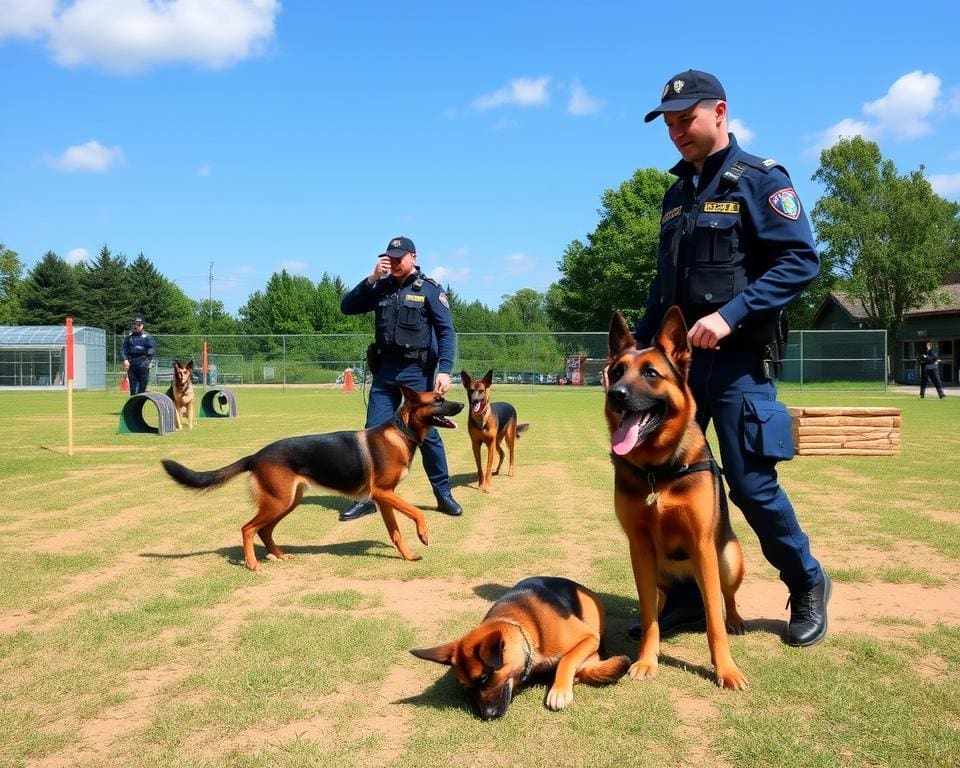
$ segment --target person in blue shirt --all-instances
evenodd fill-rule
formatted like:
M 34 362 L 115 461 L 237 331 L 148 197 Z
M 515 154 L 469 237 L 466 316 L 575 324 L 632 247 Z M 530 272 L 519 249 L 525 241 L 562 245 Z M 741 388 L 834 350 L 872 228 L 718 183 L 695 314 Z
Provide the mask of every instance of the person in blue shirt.
M 921 370 L 920 398 L 924 398 L 928 382 L 933 383 L 940 399 L 943 399 L 945 396 L 939 371 L 940 358 L 937 352 L 933 350 L 932 342 L 928 340 L 925 344 L 925 349 L 919 356 L 918 360 Z
M 129 384 L 129 395 L 132 396 L 147 391 L 150 365 L 155 354 L 155 342 L 153 336 L 144 330 L 144 319 L 142 315 L 136 315 L 133 319 L 132 330 L 124 339 L 121 349 L 121 357 L 126 370 Z
M 666 310 L 675 303 L 682 309 L 694 354 L 688 379 L 697 402 L 697 420 L 704 431 L 712 420 L 731 497 L 758 537 L 763 552 L 789 590 L 790 615 L 783 641 L 792 646 L 811 646 L 821 641 L 827 632 L 827 608 L 832 582 L 810 550 L 810 544 L 777 477 L 776 461 L 793 457 L 790 417 L 778 398 L 774 380 L 786 340 L 784 307 L 818 275 L 819 261 L 810 226 L 787 172 L 777 162 L 745 153 L 728 130 L 727 96 L 717 77 L 692 69 L 671 77 L 662 90 L 661 103 L 644 117 L 647 123 L 662 115 L 670 138 L 682 158 L 670 171 L 678 178 L 665 194 L 662 211 L 657 268 L 635 336 L 639 346 L 648 346 Z M 659 621 L 661 636 L 705 627 L 702 600 L 694 582 L 681 582 L 671 587 Z
M 401 383 L 419 392 L 434 390 L 442 396 L 450 389 L 455 347 L 455 335 L 448 299 L 440 285 L 422 274 L 416 263 L 416 250 L 412 239 L 399 236 L 390 240 L 386 249 L 378 258 L 372 272 L 341 299 L 341 312 L 350 315 L 375 311 L 375 342 L 368 355 L 373 378 L 367 406 L 366 429 L 387 422 L 402 403 Z M 454 516 L 462 515 L 462 508 L 452 496 L 444 447 L 437 430 L 432 428 L 421 446 L 423 464 L 441 512 Z M 375 511 L 377 506 L 371 500 L 359 500 L 341 513 L 340 520 L 352 520 Z

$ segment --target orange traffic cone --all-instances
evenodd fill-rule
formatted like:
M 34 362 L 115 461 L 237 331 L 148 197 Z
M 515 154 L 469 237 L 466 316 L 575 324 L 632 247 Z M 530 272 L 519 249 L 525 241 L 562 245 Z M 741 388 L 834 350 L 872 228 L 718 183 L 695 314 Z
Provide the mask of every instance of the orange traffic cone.
M 129 392 L 129 384 L 127 375 L 124 372 L 121 379 L 119 388 L 121 392 Z
M 343 392 L 353 392 L 354 388 L 354 384 L 353 373 L 351 368 L 347 368 L 344 373 L 344 377 Z

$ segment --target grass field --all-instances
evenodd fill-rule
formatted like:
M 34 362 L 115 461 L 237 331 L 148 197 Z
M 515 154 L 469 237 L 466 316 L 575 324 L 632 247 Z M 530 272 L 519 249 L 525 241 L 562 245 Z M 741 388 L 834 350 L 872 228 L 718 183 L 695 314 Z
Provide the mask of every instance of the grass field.
M 418 457 L 399 492 L 426 511 L 432 544 L 421 546 L 408 520 L 400 520 L 406 540 L 425 559 L 404 563 L 390 544 L 378 515 L 343 524 L 336 517 L 349 501 L 320 490 L 277 527 L 276 540 L 294 559 L 266 563 L 261 577 L 243 568 L 239 529 L 252 511 L 243 479 L 206 495 L 180 489 L 163 473 L 158 460 L 169 456 L 200 470 L 221 466 L 281 436 L 359 427 L 365 418 L 361 396 L 324 388 L 238 389 L 239 419 L 203 419 L 195 431 L 164 436 L 117 434 L 122 395 L 79 392 L 75 397 L 75 455 L 68 457 L 64 393 L 0 392 L 0 549 L 5 567 L 0 592 L 0 766 L 107 768 L 115 766 L 484 766 L 717 766 L 721 767 L 960 766 L 960 397 L 921 400 L 906 394 L 788 391 L 782 397 L 789 405 L 882 405 L 903 408 L 903 449 L 901 457 L 802 457 L 781 465 L 781 477 L 820 558 L 835 579 L 830 635 L 816 648 L 797 650 L 780 643 L 787 595 L 736 508 L 732 519 L 744 549 L 748 573 L 737 599 L 750 631 L 732 639 L 732 653 L 752 686 L 740 694 L 714 688 L 705 636 L 691 633 L 665 641 L 658 678 L 604 688 L 576 687 L 573 705 L 559 714 L 544 709 L 542 684 L 521 690 L 504 719 L 483 723 L 473 716 L 451 672 L 409 656 L 408 649 L 449 640 L 478 623 L 491 601 L 522 577 L 546 573 L 577 579 L 601 595 L 609 614 L 608 651 L 637 655 L 624 631 L 637 614 L 626 543 L 612 510 L 612 467 L 597 389 L 497 386 L 495 396 L 513 402 L 531 429 L 518 443 L 517 477 L 495 477 L 492 494 L 479 494 L 466 429 L 443 433 L 462 519 L 437 513 Z

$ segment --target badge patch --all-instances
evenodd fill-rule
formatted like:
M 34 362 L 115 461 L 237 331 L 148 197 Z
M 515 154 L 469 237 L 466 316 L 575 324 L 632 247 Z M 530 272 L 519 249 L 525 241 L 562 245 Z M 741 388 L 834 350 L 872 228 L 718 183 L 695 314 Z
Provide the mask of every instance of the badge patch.
M 798 219 L 801 211 L 800 203 L 795 191 L 791 188 L 785 188 L 774 193 L 768 199 L 770 206 L 780 215 L 794 221 Z
M 421 294 L 408 294 L 403 297 L 407 301 L 422 303 L 425 301 L 425 297 Z
M 702 210 L 706 213 L 720 213 L 735 214 L 740 212 L 740 206 L 739 202 L 705 202 Z
M 441 304 L 445 307 L 449 308 L 449 303 L 448 298 L 445 292 L 441 292 L 439 295 L 439 300 Z
M 670 210 L 663 214 L 661 221 L 661 225 L 662 225 L 679 215 L 682 211 L 682 208 L 678 206 Z
M 674 92 L 678 94 L 682 91 L 685 86 L 685 82 L 680 79 L 673 81 L 673 86 Z

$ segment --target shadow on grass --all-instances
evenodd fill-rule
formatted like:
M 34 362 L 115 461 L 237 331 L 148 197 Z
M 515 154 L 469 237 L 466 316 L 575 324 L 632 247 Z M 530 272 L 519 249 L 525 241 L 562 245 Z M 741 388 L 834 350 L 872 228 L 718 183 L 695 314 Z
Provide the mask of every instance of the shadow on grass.
M 381 541 L 366 540 L 323 545 L 309 545 L 305 546 L 287 545 L 281 547 L 286 554 L 295 555 L 308 555 L 363 556 L 393 558 L 400 557 L 394 547 Z M 176 553 L 159 553 L 143 552 L 138 556 L 150 559 L 167 559 L 174 560 L 205 556 L 215 554 L 235 565 L 246 565 L 242 546 L 238 545 L 231 547 L 223 547 L 218 549 Z M 259 560 L 265 561 L 267 553 L 265 548 L 258 546 L 254 549 Z

